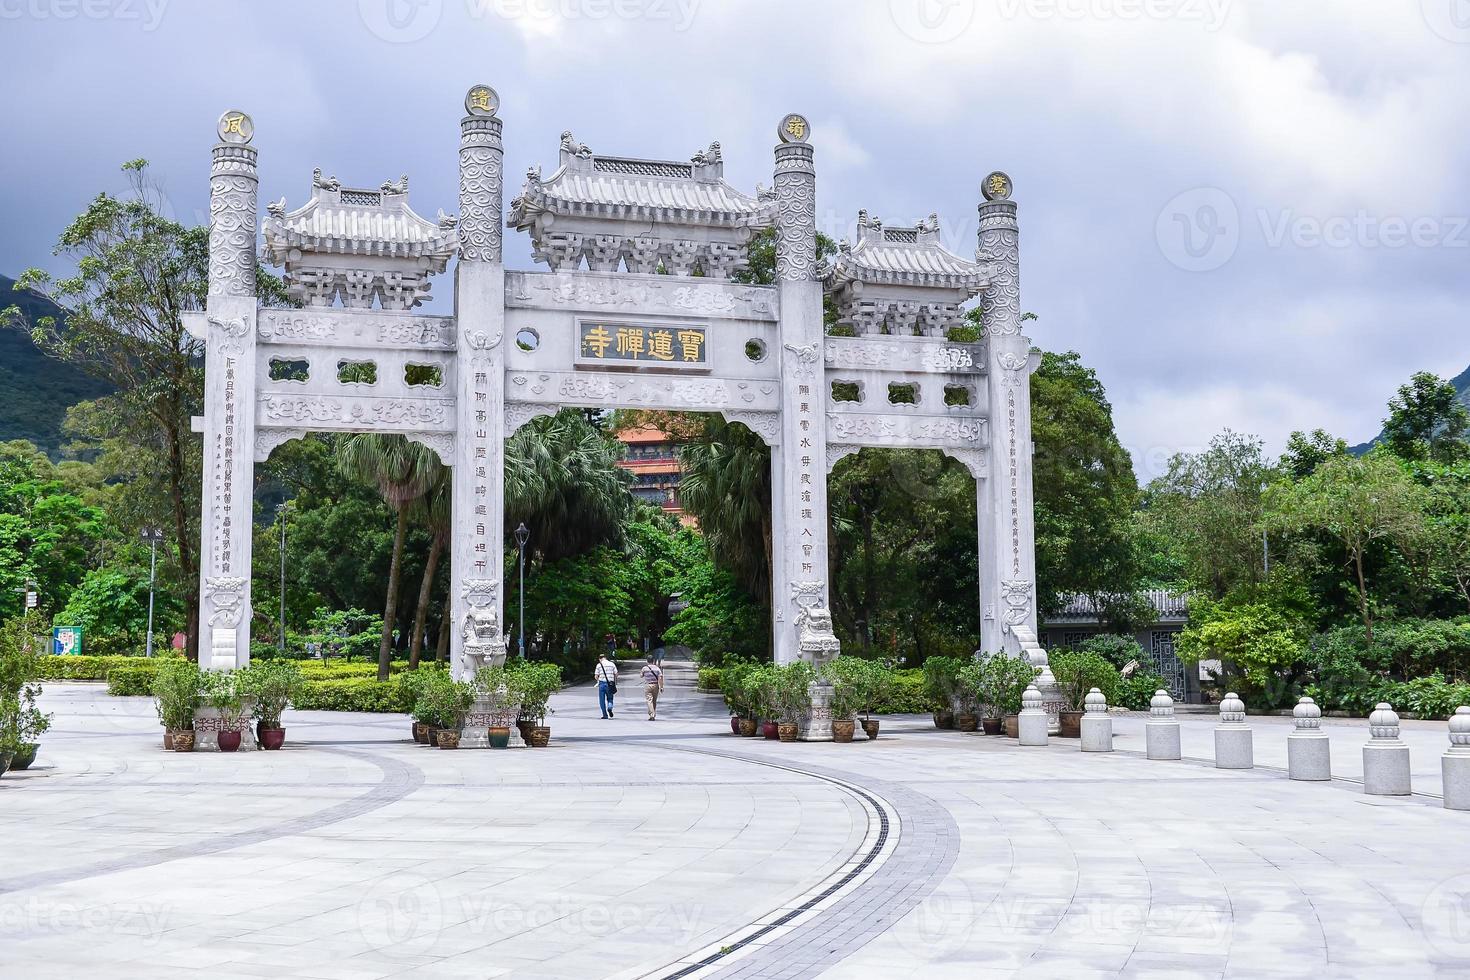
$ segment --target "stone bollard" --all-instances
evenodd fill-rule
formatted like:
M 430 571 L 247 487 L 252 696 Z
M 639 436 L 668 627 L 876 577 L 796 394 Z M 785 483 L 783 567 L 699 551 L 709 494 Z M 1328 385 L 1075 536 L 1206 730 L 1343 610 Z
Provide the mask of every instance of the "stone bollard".
M 1442 757 L 1443 803 L 1445 808 L 1460 810 L 1470 810 L 1470 706 L 1460 706 L 1449 720 L 1449 738 L 1451 745 Z
M 1410 749 L 1399 738 L 1400 727 L 1399 718 L 1389 703 L 1379 703 L 1369 717 L 1370 741 L 1363 748 L 1363 784 L 1366 795 L 1402 796 L 1411 794 Z
M 1326 733 L 1321 730 L 1321 710 L 1310 697 L 1301 697 L 1293 712 L 1295 730 L 1287 737 L 1289 779 L 1303 781 L 1326 781 L 1331 779 L 1330 740 Z
M 1173 700 L 1167 692 L 1160 688 L 1151 699 L 1150 718 L 1145 726 L 1146 742 L 1146 757 L 1151 760 L 1181 760 L 1180 726 L 1174 715 Z
M 1027 688 L 1022 697 L 1023 706 L 1018 718 L 1018 728 L 1019 744 L 1027 746 L 1044 746 L 1048 744 L 1048 721 L 1047 714 L 1043 706 L 1043 698 L 1040 691 L 1033 685 Z
M 1100 689 L 1093 687 L 1084 699 L 1084 714 L 1081 720 L 1081 752 L 1113 752 L 1112 718 L 1108 715 L 1106 701 Z
M 1246 715 L 1244 702 L 1233 692 L 1229 692 L 1222 700 L 1220 706 L 1220 723 L 1214 731 L 1216 769 L 1253 769 L 1253 734 L 1251 728 L 1245 724 Z

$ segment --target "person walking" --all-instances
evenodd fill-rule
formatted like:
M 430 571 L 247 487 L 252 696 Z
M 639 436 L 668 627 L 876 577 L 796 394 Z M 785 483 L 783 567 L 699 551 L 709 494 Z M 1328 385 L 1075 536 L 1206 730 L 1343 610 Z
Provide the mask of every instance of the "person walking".
M 656 662 L 654 653 L 648 653 L 647 661 L 640 671 L 640 676 L 644 684 L 645 700 L 648 713 L 648 721 L 656 720 L 657 701 L 664 688 L 664 678 L 662 669 Z
M 603 653 L 594 669 L 594 678 L 597 684 L 598 692 L 598 701 L 601 712 L 601 717 L 605 719 L 613 717 L 614 699 L 618 674 L 616 663 L 610 659 L 609 654 Z

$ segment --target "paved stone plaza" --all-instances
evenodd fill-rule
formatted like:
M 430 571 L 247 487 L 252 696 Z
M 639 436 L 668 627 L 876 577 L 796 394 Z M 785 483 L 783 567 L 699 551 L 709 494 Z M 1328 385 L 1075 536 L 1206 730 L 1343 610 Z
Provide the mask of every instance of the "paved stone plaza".
M 602 721 L 586 688 L 557 697 L 552 749 L 446 752 L 412 744 L 403 716 L 292 712 L 283 753 L 165 754 L 149 699 L 110 699 L 95 685 L 53 685 L 45 700 L 58 717 L 35 770 L 0 778 L 0 975 L 32 977 L 605 977 L 1370 976 L 1470 976 L 1470 814 L 1443 811 L 1434 797 L 1366 798 L 1355 783 L 1297 784 L 1265 766 L 1284 764 L 1283 720 L 1255 718 L 1257 770 L 1223 773 L 1188 757 L 1208 758 L 1212 717 L 1183 715 L 1185 762 L 1144 761 L 1141 717 L 1118 717 L 1116 754 L 1082 756 L 1074 740 L 1026 750 L 1009 740 L 935 731 L 927 718 L 886 719 L 877 744 L 784 744 L 731 737 L 717 699 L 673 687 L 663 718 L 650 724 L 630 697 L 614 720 Z M 1443 724 L 1409 723 L 1417 790 L 1437 792 Z M 1328 721 L 1338 771 L 1356 775 L 1365 723 Z

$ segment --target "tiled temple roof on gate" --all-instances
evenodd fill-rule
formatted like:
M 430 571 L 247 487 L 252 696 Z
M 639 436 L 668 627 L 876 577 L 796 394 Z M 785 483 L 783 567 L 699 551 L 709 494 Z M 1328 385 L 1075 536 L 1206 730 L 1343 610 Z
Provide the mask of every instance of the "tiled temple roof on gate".
M 264 233 L 267 259 L 275 264 L 283 264 L 291 252 L 373 256 L 426 260 L 435 271 L 441 271 L 459 245 L 455 220 L 442 214 L 434 222 L 415 213 L 408 204 L 407 177 L 396 183 L 385 182 L 377 190 L 342 187 L 335 177 L 323 178 L 319 169 L 314 173 L 312 197 L 304 206 L 286 213 L 284 200 L 268 205 Z
M 1154 608 L 1159 622 L 1185 622 L 1188 617 L 1187 595 L 1166 590 L 1149 590 L 1143 593 Z M 1082 594 L 1073 594 L 1065 597 L 1065 603 L 1059 612 L 1046 618 L 1048 625 L 1097 622 L 1099 617 L 1096 605 L 1090 597 Z
M 975 295 L 989 283 L 992 273 L 991 266 L 962 258 L 945 249 L 940 242 L 937 214 L 913 227 L 885 227 L 880 219 L 870 219 L 867 211 L 859 211 L 856 245 L 842 243 L 837 254 L 829 260 L 823 279 L 829 291 L 847 283 L 902 285 L 963 289 L 968 297 Z
M 538 166 L 530 170 L 521 193 L 512 202 L 508 226 L 526 230 L 540 213 L 711 226 L 764 227 L 774 220 L 774 202 L 746 194 L 724 182 L 722 161 L 718 142 L 688 162 L 598 156 L 564 133 L 558 170 L 543 180 Z

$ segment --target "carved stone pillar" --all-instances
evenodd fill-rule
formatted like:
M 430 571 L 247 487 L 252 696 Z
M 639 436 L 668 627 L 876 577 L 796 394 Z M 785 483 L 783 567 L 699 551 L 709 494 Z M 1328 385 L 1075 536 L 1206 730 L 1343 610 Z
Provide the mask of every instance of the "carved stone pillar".
M 981 297 L 988 361 L 988 413 L 991 436 L 989 471 L 979 519 L 989 524 L 981 533 L 982 649 L 988 652 L 1003 649 L 1012 655 L 1023 654 L 1042 670 L 1037 682 L 1048 714 L 1054 719 L 1060 706 L 1056 684 L 1049 671 L 1046 653 L 1037 640 L 1037 602 L 1035 573 L 1031 417 L 1028 377 L 1038 364 L 1031 356 L 1029 339 L 1022 334 L 1017 206 L 1010 198 L 1013 185 L 1003 173 L 988 176 L 982 186 L 987 200 L 980 205 L 977 258 L 994 266 L 993 280 Z
M 774 182 L 777 207 L 777 272 L 780 307 L 780 378 L 782 405 L 781 438 L 773 453 L 773 503 L 780 516 L 780 535 L 774 542 L 773 577 L 773 617 L 776 621 L 775 659 L 781 664 L 801 658 L 820 664 L 838 654 L 838 642 L 832 633 L 828 599 L 826 406 L 821 283 L 817 279 L 815 208 L 815 176 L 808 124 L 800 116 L 787 116 L 779 131 L 782 142 L 776 149 Z M 807 726 L 813 739 L 830 739 L 830 726 Z
M 207 301 L 200 568 L 200 623 L 199 664 L 206 669 L 232 669 L 249 664 L 250 594 L 253 494 L 256 299 L 257 151 L 250 144 L 254 126 L 246 114 L 230 110 L 221 116 L 217 128 L 220 142 L 213 147 L 210 190 L 209 277 Z
M 504 565 L 503 533 L 504 427 L 504 271 L 502 260 L 503 153 L 497 96 L 486 86 L 474 86 L 465 100 L 467 114 L 461 121 L 459 251 L 455 288 L 457 339 L 456 380 L 456 426 L 452 494 L 453 530 L 451 557 L 452 670 L 457 678 L 470 677 L 478 666 L 503 661 L 505 653 L 502 576 Z

